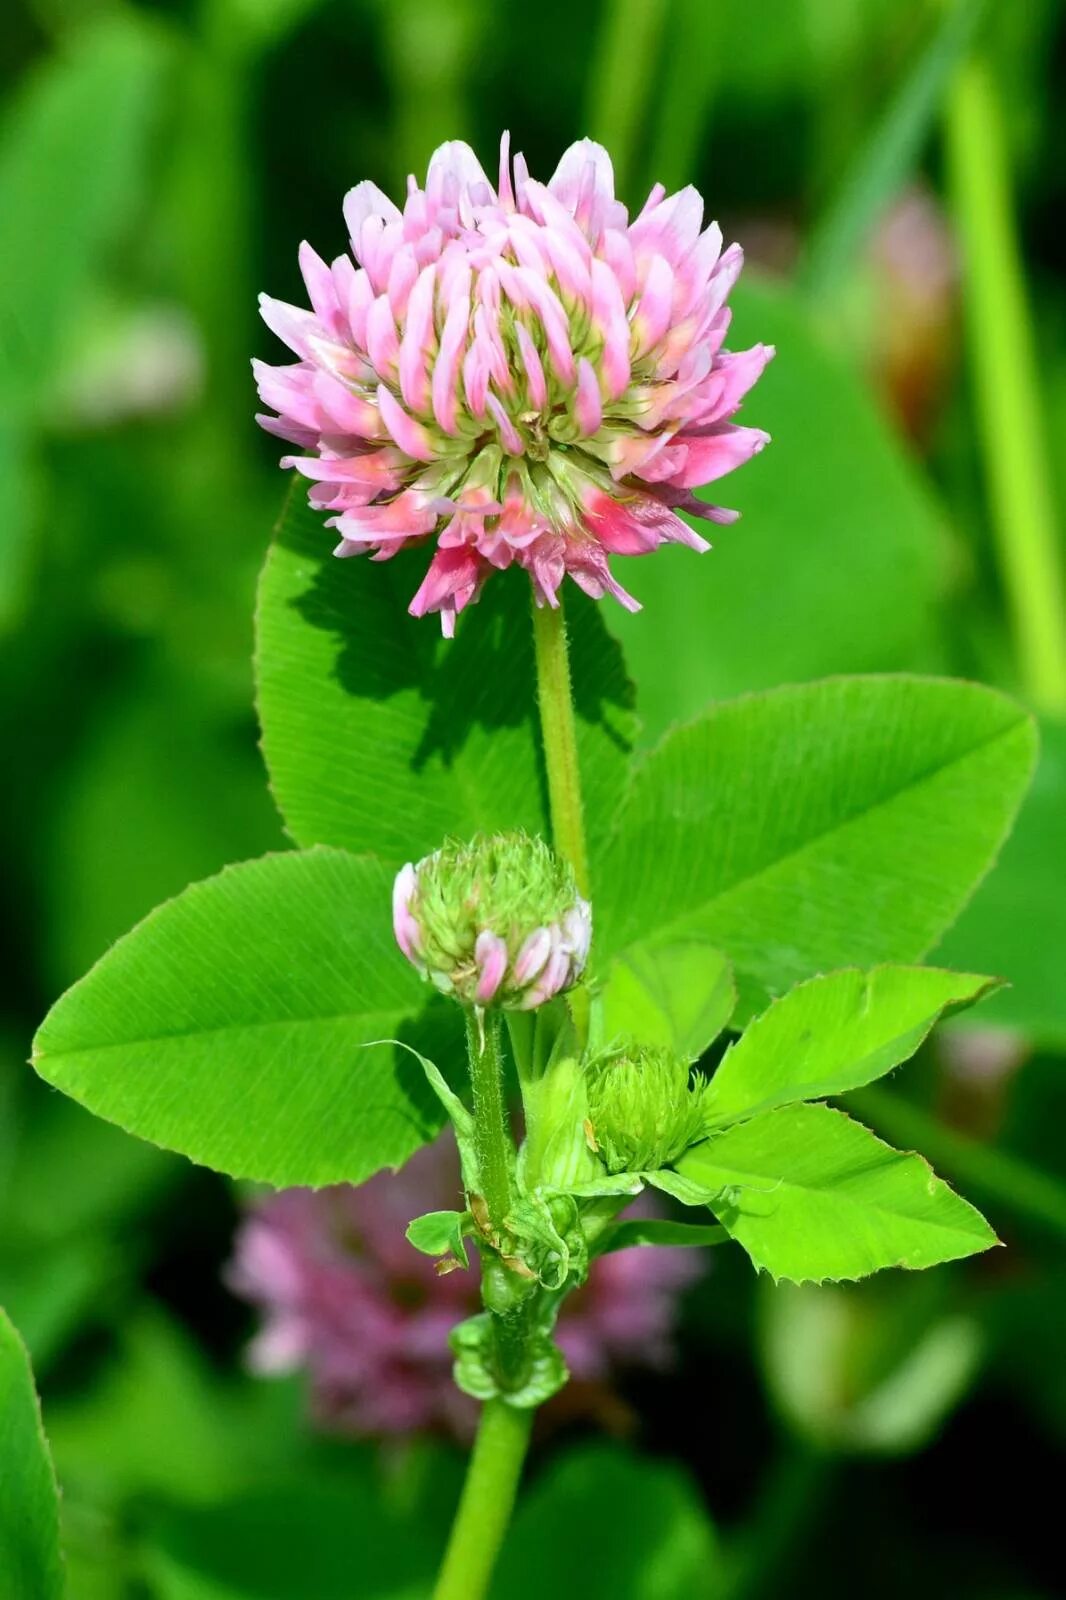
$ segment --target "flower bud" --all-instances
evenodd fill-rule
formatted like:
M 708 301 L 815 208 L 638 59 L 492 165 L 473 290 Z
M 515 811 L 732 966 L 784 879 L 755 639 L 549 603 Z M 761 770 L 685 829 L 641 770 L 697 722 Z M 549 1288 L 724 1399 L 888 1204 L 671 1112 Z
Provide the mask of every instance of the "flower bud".
M 416 865 L 408 863 L 396 877 L 393 898 L 394 932 L 404 956 L 441 991 L 468 1005 L 530 1010 L 575 985 L 585 968 L 591 934 L 591 907 L 579 894 L 571 869 L 541 840 L 517 833 L 478 837 L 469 843 L 451 841 Z
M 673 1163 L 692 1144 L 704 1137 L 704 1079 L 698 1074 L 691 1078 L 688 1063 L 665 1048 L 625 1044 L 603 1050 L 586 1062 L 589 1143 L 611 1173 L 653 1171 Z

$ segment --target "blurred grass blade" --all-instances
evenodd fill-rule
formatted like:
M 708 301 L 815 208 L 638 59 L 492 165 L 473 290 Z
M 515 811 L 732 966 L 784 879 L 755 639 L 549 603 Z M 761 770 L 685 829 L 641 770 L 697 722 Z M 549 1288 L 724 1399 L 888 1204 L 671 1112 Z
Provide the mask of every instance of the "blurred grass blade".
M 392 114 L 389 162 L 393 181 L 401 187 L 411 172 L 423 177 L 433 149 L 448 140 L 471 139 L 471 75 L 477 64 L 479 49 L 494 24 L 483 0 L 451 0 L 444 6 L 436 0 L 389 0 L 381 6 L 383 62 L 387 75 Z M 487 172 L 494 178 L 494 153 L 491 147 L 482 152 Z
M 637 174 L 645 179 L 644 188 L 659 180 L 671 191 L 697 179 L 715 84 L 719 74 L 726 19 L 726 8 L 701 0 L 675 0 L 665 44 L 662 80 L 664 91 L 658 104 L 651 134 L 651 154 L 647 171 Z
M 948 80 L 970 44 L 987 0 L 958 0 L 948 10 L 846 172 L 835 198 L 811 234 L 800 272 L 800 281 L 812 299 L 821 299 L 833 291 L 850 268 L 875 221 L 913 169 L 938 113 Z
M 612 157 L 618 190 L 631 201 L 638 142 L 644 130 L 668 8 L 667 0 L 606 0 L 588 82 L 585 121 L 589 134 L 604 144 Z
M 1066 716 L 1066 598 L 1055 497 L 1044 433 L 1044 408 L 1036 355 L 1036 334 L 1026 292 L 1025 274 L 1015 220 L 1003 110 L 992 60 L 976 56 L 960 73 L 948 105 L 947 144 L 950 190 L 962 245 L 968 353 L 973 373 L 976 411 L 998 560 L 1010 617 L 1022 687 L 1040 710 Z

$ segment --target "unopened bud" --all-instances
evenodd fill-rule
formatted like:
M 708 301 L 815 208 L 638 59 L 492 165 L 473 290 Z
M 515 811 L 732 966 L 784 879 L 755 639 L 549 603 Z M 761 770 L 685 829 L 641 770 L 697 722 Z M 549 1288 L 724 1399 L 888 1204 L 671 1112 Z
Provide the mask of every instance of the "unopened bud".
M 396 877 L 393 898 L 394 932 L 404 956 L 441 991 L 465 1004 L 525 1010 L 537 1007 L 576 984 L 585 968 L 591 935 L 591 907 L 578 893 L 572 870 L 540 840 L 519 833 L 477 837 L 469 843 L 451 841 L 416 865 L 408 863 Z
M 703 1099 L 706 1083 L 700 1075 L 691 1076 L 688 1063 L 665 1048 L 623 1044 L 600 1052 L 586 1063 L 589 1121 L 586 1129 L 589 1145 L 600 1157 L 610 1173 L 653 1171 L 675 1162 L 688 1147 L 705 1136 Z

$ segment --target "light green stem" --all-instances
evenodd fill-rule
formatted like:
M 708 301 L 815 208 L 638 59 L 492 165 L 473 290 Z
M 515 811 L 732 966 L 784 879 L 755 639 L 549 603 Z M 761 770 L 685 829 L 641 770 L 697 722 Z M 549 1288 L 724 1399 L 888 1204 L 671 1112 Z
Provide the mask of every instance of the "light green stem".
M 533 622 L 538 690 L 554 847 L 571 863 L 581 895 L 589 897 L 590 889 L 565 621 L 561 599 L 557 607 L 534 606 Z
M 499 1012 L 470 1008 L 465 1012 L 469 1067 L 474 1113 L 474 1136 L 482 1194 L 491 1222 L 501 1233 L 511 1209 L 511 1187 L 512 1147 L 507 1118 L 503 1082 Z
M 485 1404 L 463 1492 L 433 1600 L 482 1600 L 511 1515 L 532 1422 L 533 1409 L 512 1407 L 502 1398 Z M 589 878 L 565 623 L 561 608 L 534 608 L 534 644 L 551 820 L 555 846 L 572 866 L 581 894 L 589 895 Z M 504 1235 L 511 1208 L 512 1143 L 506 1116 L 498 1016 L 471 1010 L 467 1016 L 467 1034 L 480 1180 L 489 1220 Z M 526 1352 L 527 1322 L 519 1306 L 513 1316 L 495 1315 L 500 1379 L 519 1379 Z M 579 1034 L 587 1028 L 587 1001 L 580 987 L 571 998 Z M 502 1262 L 496 1262 L 496 1275 L 508 1271 Z
M 952 198 L 965 260 L 964 287 L 975 392 L 994 531 L 1023 687 L 1038 708 L 1054 713 L 1066 713 L 1066 599 L 1046 447 L 1033 334 L 1014 219 L 1006 143 L 999 98 L 989 62 L 977 55 L 960 70 L 947 106 L 947 144 Z
M 432 1600 L 484 1600 L 513 1509 L 533 1419 L 533 1409 L 518 1409 L 497 1398 L 485 1404 L 457 1514 Z
M 533 624 L 538 693 L 554 846 L 572 866 L 580 893 L 590 899 L 590 883 L 565 619 L 561 597 L 557 607 L 533 606 Z M 586 990 L 580 985 L 570 994 L 570 1008 L 580 1043 L 587 1042 L 589 1027 L 589 1004 Z

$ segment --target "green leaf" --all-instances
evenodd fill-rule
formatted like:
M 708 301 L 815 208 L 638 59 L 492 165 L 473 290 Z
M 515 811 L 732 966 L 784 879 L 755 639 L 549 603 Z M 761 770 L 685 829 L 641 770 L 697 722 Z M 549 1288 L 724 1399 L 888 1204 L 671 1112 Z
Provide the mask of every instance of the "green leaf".
M 307 1468 L 264 1485 L 256 1484 L 211 1505 L 164 1507 L 147 1535 L 144 1563 L 152 1594 L 163 1600 L 354 1600 L 422 1600 L 428 1595 L 447 1530 L 446 1516 L 458 1494 L 452 1457 L 430 1457 L 412 1442 L 413 1463 L 397 1463 L 398 1477 L 390 1480 L 372 1455 L 348 1448 L 344 1471 Z
M 714 1208 L 726 1230 L 741 1243 L 758 1269 L 795 1282 L 856 1279 L 890 1266 L 918 1269 L 971 1255 L 995 1245 L 996 1237 L 979 1213 L 941 1181 L 919 1155 L 896 1152 L 838 1110 L 811 1104 L 780 1108 L 733 1127 L 688 1152 L 678 1164 L 681 1175 L 726 1195 Z
M 163 35 L 132 16 L 109 19 L 80 31 L 68 53 L 44 63 L 30 79 L 9 109 L 0 139 L 0 302 L 5 333 L 0 341 L 0 397 L 23 408 L 32 406 L 58 363 L 90 285 L 116 235 L 130 222 L 142 192 L 165 55 Z
M 399 1164 L 438 1131 L 443 1117 L 416 1060 L 397 1046 L 363 1047 L 386 1036 L 412 1035 L 412 1044 L 431 1026 L 437 1057 L 459 1051 L 458 1009 L 437 1004 L 425 1018 L 426 989 L 395 947 L 389 923 L 390 876 L 377 861 L 321 848 L 301 854 L 280 854 L 227 869 L 162 906 L 117 944 L 53 1007 L 36 1038 L 34 1063 L 42 1076 L 96 1113 L 139 1135 L 227 1173 L 280 1185 L 360 1182 L 382 1167 Z
M 596 1444 L 577 1449 L 547 1467 L 520 1506 L 503 1550 L 493 1592 L 502 1600 L 612 1600 L 709 1600 L 721 1592 L 714 1577 L 722 1568 L 721 1553 L 698 1491 L 684 1472 L 670 1462 L 646 1460 L 616 1446 Z
M 722 1191 L 715 1185 L 709 1186 L 696 1176 L 667 1168 L 639 1174 L 642 1180 L 686 1206 L 710 1206 L 720 1199 Z
M 725 1027 L 737 1001 L 728 962 L 706 941 L 660 939 L 635 944 L 611 965 L 603 989 L 594 1003 L 595 1030 L 604 1044 L 623 1036 L 643 1043 L 668 1047 L 694 1062 Z
M 793 1102 L 838 1095 L 873 1081 L 913 1054 L 943 1012 L 972 1003 L 997 985 L 998 980 L 930 968 L 885 966 L 866 971 L 847 969 L 814 978 L 790 991 L 751 1023 L 741 1039 L 730 1047 L 709 1084 L 706 1101 L 709 1126 L 719 1126 Z
M 375 853 L 394 865 L 425 855 L 449 835 L 518 828 L 547 835 L 549 828 L 535 698 L 528 579 L 518 571 L 493 576 L 479 605 L 461 618 L 455 641 L 443 641 L 435 619 L 412 619 L 406 609 L 427 563 L 426 551 L 406 552 L 385 564 L 333 558 L 321 516 L 307 509 L 300 486 L 292 492 L 261 580 L 258 607 L 257 673 L 264 748 L 276 799 L 291 835 L 301 845 L 324 843 Z M 624 790 L 635 723 L 632 688 L 596 605 L 579 594 L 568 594 L 580 761 L 592 845 L 606 831 Z
M 423 1253 L 432 1256 L 454 1255 L 464 1268 L 469 1265 L 464 1239 L 465 1227 L 469 1219 L 469 1213 L 453 1211 L 439 1211 L 425 1214 L 413 1220 L 406 1229 L 406 1237 L 413 1247 Z
M 938 1117 L 893 1092 L 876 1088 L 859 1090 L 848 1106 L 895 1142 L 921 1147 L 941 1168 L 999 1208 L 1009 1210 L 1022 1225 L 1029 1224 L 1055 1233 L 1061 1241 L 1066 1235 L 1066 1181 L 1053 1171 L 1046 1171 L 1011 1150 L 989 1144 L 977 1138 L 956 1132 Z
M 91 1384 L 58 1395 L 49 1409 L 49 1429 L 53 1452 L 63 1482 L 92 1505 L 117 1505 L 142 1497 L 198 1501 L 210 1500 L 230 1490 L 253 1470 L 274 1469 L 262 1431 L 251 1426 L 252 1418 L 238 1405 L 238 1397 L 259 1400 L 249 1379 L 238 1388 L 221 1378 L 187 1331 L 146 1298 L 122 1323 Z
M 946 585 L 948 554 L 945 518 L 916 467 L 880 413 L 860 377 L 822 342 L 805 308 L 789 292 L 744 278 L 730 296 L 736 311 L 729 342 L 733 349 L 758 341 L 775 343 L 779 351 L 746 402 L 740 420 L 769 430 L 773 442 L 758 458 L 708 491 L 708 496 L 743 512 L 739 525 L 712 530 L 714 550 L 701 556 L 677 547 L 618 564 L 619 576 L 646 607 L 639 615 L 610 614 L 610 628 L 623 643 L 630 671 L 640 687 L 639 706 L 647 743 L 673 723 L 699 714 L 712 700 L 841 672 L 877 672 L 939 665 L 937 602 Z
M 60 1600 L 64 1585 L 59 1539 L 58 1491 L 44 1433 L 29 1360 L 20 1337 L 4 1312 L 0 1309 L 0 1593 L 23 1600 Z
M 600 1255 L 640 1246 L 699 1247 L 715 1245 L 730 1238 L 725 1229 L 718 1225 L 702 1225 L 650 1218 L 630 1218 L 616 1223 L 597 1241 L 596 1254 Z
M 286 842 L 264 785 L 251 719 L 243 704 L 237 713 L 205 703 L 186 671 L 153 669 L 125 677 L 114 694 L 96 693 L 92 721 L 83 728 L 78 761 L 67 774 L 50 810 L 43 850 L 47 974 L 57 992 L 82 974 L 120 936 L 161 902 L 233 861 L 283 847 Z
M 1018 704 L 989 689 L 966 683 L 902 676 L 832 680 L 729 701 L 667 736 L 637 769 L 598 877 L 597 946 L 602 960 L 654 937 L 701 937 L 720 948 L 734 965 L 743 1017 L 797 982 L 834 966 L 918 961 L 949 926 L 994 859 L 1025 790 L 1034 757 L 1034 726 Z
M 1042 720 L 1040 757 L 1032 786 L 996 870 L 936 952 L 946 965 L 963 965 L 1006 974 L 1011 986 L 993 996 L 982 1009 L 977 1026 L 1017 1028 L 1038 1046 L 1066 1049 L 1066 991 L 1062 971 L 1062 952 L 1066 947 L 1066 897 L 1062 890 L 1062 864 L 1066 859 L 1066 724 Z

